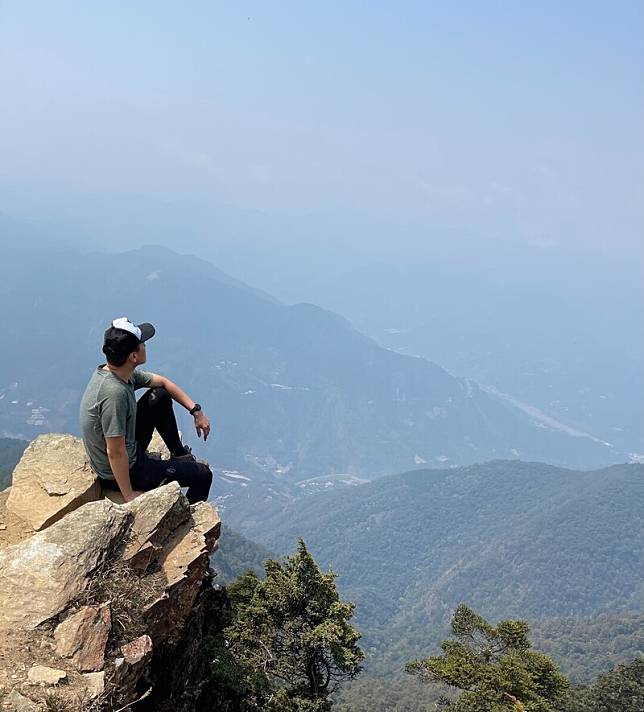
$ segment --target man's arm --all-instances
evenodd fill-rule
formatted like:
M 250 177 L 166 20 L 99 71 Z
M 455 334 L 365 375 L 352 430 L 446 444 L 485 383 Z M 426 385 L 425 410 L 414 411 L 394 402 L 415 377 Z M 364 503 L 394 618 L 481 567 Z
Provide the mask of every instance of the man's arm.
M 129 460 L 126 448 L 125 439 L 125 435 L 110 437 L 105 437 L 108 458 L 110 463 L 110 467 L 125 501 L 127 502 L 131 501 L 140 493 L 133 490 L 129 474 Z
M 159 387 L 163 387 L 173 399 L 189 411 L 194 407 L 195 403 L 178 385 L 166 377 L 153 373 L 150 386 L 154 388 Z M 194 416 L 197 435 L 199 437 L 203 434 L 204 441 L 206 441 L 210 432 L 211 428 L 209 420 L 203 411 L 198 411 Z

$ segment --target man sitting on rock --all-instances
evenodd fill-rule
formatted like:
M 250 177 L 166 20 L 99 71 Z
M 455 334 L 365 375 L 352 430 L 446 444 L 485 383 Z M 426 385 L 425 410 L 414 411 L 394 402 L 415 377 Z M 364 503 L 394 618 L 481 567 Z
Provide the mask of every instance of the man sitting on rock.
M 120 491 L 127 503 L 144 491 L 151 490 L 166 482 L 177 481 L 181 487 L 188 487 L 187 498 L 192 503 L 207 499 L 212 482 L 212 473 L 208 465 L 196 461 L 190 450 L 181 443 L 172 402 L 176 401 L 186 408 L 194 418 L 197 436 L 206 440 L 210 432 L 210 422 L 202 410 L 183 390 L 168 378 L 149 372 L 137 370 L 137 366 L 146 363 L 146 341 L 156 334 L 150 323 L 135 325 L 123 316 L 115 320 L 105 333 L 103 351 L 108 361 L 95 369 L 83 395 L 80 408 L 81 433 L 90 465 L 100 478 L 103 487 Z M 171 453 L 171 460 L 154 460 L 145 453 L 156 428 Z M 134 393 L 138 388 L 150 388 L 137 402 Z

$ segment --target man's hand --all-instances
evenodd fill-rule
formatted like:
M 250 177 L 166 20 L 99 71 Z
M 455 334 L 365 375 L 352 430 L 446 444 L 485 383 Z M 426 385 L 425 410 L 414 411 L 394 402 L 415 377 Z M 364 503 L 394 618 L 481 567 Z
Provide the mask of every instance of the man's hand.
M 196 432 L 198 437 L 200 437 L 203 435 L 204 442 L 206 441 L 210 433 L 211 428 L 209 419 L 202 411 L 198 411 L 194 416 Z
M 158 374 L 151 374 L 152 378 L 150 384 L 151 387 L 163 387 L 168 392 L 172 399 L 180 404 L 189 411 L 197 404 L 180 387 L 169 379 Z M 194 414 L 196 432 L 198 437 L 203 436 L 204 442 L 206 441 L 210 433 L 211 428 L 209 419 L 201 410 Z
M 145 493 L 141 491 L 136 491 L 132 490 L 130 495 L 126 497 L 124 495 L 124 501 L 127 503 L 132 501 L 137 497 Z

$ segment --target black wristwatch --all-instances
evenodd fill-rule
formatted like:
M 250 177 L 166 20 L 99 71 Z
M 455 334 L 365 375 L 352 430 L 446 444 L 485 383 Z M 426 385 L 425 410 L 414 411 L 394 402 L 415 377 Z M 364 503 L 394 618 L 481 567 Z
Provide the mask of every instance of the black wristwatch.
M 202 410 L 202 406 L 200 404 L 196 403 L 193 407 L 193 408 L 189 410 L 189 413 L 194 416 L 196 413 L 201 411 Z

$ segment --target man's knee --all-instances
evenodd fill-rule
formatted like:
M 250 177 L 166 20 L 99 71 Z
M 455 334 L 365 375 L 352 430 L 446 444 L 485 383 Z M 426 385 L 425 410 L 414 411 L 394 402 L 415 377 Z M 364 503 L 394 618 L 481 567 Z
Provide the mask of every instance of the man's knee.
M 208 482 L 209 487 L 212 484 L 213 476 L 212 472 L 210 468 L 207 464 L 203 463 L 198 463 L 200 470 L 200 474 L 204 482 Z
M 150 406 L 162 407 L 166 407 L 172 403 L 172 399 L 167 390 L 162 387 L 149 388 L 149 394 L 148 398 Z
M 205 500 L 207 500 L 212 486 L 213 478 L 213 474 L 207 463 L 198 463 L 199 467 L 199 488 L 201 492 L 201 497 Z

